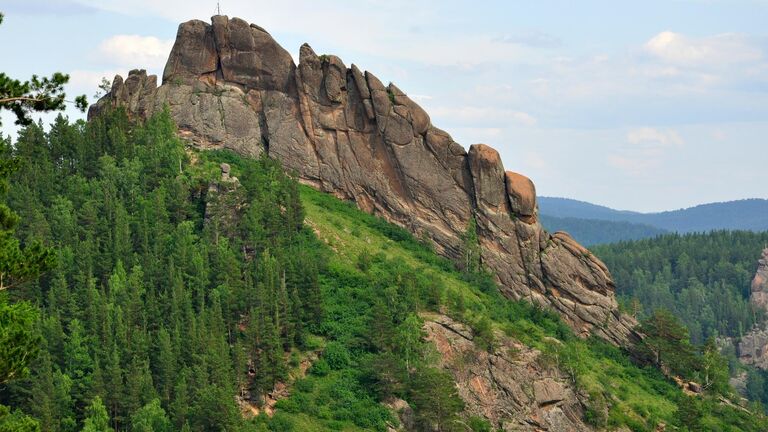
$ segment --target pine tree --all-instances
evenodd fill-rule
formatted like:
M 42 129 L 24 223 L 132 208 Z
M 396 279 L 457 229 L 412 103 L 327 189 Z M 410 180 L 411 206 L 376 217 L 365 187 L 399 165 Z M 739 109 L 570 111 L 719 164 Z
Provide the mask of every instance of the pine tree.
M 171 423 L 162 407 L 158 399 L 155 399 L 135 412 L 131 417 L 131 432 L 172 432 Z
M 154 362 L 155 368 L 154 380 L 158 388 L 158 392 L 162 402 L 166 405 L 171 402 L 171 397 L 176 380 L 177 363 L 170 335 L 166 328 L 162 327 L 157 333 L 155 338 L 156 350 L 156 358 Z
M 396 328 L 396 338 L 398 351 L 405 363 L 407 371 L 410 375 L 412 369 L 421 357 L 423 331 L 422 328 L 422 321 L 415 314 L 411 314 Z
M 26 125 L 31 123 L 31 112 L 47 112 L 65 109 L 66 97 L 62 87 L 69 82 L 69 75 L 56 72 L 50 78 L 33 75 L 29 81 L 22 81 L 11 78 L 4 73 L 0 73 L 0 110 L 5 109 L 12 111 L 16 117 L 16 124 Z M 75 104 L 77 108 L 83 111 L 87 108 L 87 101 L 84 95 L 75 97 Z M 0 25 L 4 16 L 0 12 Z
M 44 350 L 38 360 L 31 390 L 30 407 L 29 412 L 39 420 L 43 430 L 55 432 L 72 430 L 76 423 L 74 416 L 74 405 L 70 394 L 72 387 L 72 380 L 65 374 L 54 370 L 50 357 Z
M 0 386 L 12 381 L 24 377 L 29 373 L 29 362 L 38 354 L 40 338 L 36 330 L 37 312 L 29 303 L 24 302 L 9 304 L 6 295 L 0 292 Z
M 69 332 L 64 344 L 64 372 L 71 378 L 73 383 L 72 394 L 76 406 L 81 408 L 86 406 L 90 390 L 94 363 L 88 349 L 87 340 L 83 327 L 79 320 L 75 319 L 69 323 Z
M 687 330 L 674 315 L 663 309 L 655 310 L 653 315 L 644 321 L 639 328 L 640 332 L 645 335 L 642 342 L 638 347 L 639 353 L 660 369 L 676 373 L 686 375 L 695 369 L 693 348 L 690 343 Z
M 408 399 L 414 408 L 416 420 L 422 430 L 429 430 L 444 432 L 465 430 L 458 422 L 458 414 L 464 407 L 451 376 L 445 372 L 434 368 L 423 368 L 415 376 L 411 384 Z
M 475 218 L 471 217 L 467 227 L 462 237 L 462 255 L 459 267 L 466 275 L 474 275 L 480 272 L 481 268 L 481 257 L 478 233 L 477 232 L 477 223 Z
M 81 432 L 113 432 L 109 425 L 110 421 L 107 411 L 103 404 L 101 399 L 97 396 L 93 400 L 86 410 L 86 417 L 84 421 L 84 426 Z

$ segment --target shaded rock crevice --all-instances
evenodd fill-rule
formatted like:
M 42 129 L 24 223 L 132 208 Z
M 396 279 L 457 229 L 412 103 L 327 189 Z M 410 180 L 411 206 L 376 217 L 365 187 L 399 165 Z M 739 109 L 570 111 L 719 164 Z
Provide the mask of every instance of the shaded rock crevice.
M 111 91 L 90 108 L 89 119 L 113 107 L 124 106 L 132 118 L 141 119 L 168 106 L 183 138 L 200 149 L 228 149 L 249 157 L 265 152 L 279 161 L 303 183 L 357 203 L 362 210 L 377 214 L 420 235 L 426 234 L 433 242 L 437 252 L 451 259 L 461 258 L 461 237 L 472 216 L 477 220 L 483 264 L 496 275 L 502 293 L 512 299 L 526 299 L 558 311 L 579 335 L 595 333 L 620 346 L 633 340 L 633 319 L 619 313 L 612 280 L 605 266 L 564 233 L 549 234 L 540 226 L 533 182 L 525 176 L 504 169 L 499 153 L 489 146 L 475 143 L 467 151 L 445 132 L 432 125 L 430 115 L 394 84 L 384 85 L 376 76 L 353 65 L 348 69 L 338 56 L 318 56 L 308 44 L 301 45 L 298 64 L 265 30 L 235 17 L 213 16 L 211 24 L 196 20 L 182 23 L 163 75 L 163 84 L 157 88 L 157 79 L 140 70 L 131 71 L 125 80 L 116 76 Z

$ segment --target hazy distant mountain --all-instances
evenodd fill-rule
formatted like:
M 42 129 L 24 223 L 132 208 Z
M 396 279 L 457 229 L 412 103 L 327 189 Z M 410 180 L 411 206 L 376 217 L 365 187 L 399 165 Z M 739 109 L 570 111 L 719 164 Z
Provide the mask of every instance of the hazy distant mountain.
M 708 231 L 721 229 L 763 231 L 768 230 L 768 199 L 752 199 L 706 204 L 684 209 L 655 213 L 643 213 L 628 211 L 621 211 L 585 202 L 566 198 L 538 197 L 540 214 L 560 218 L 591 219 L 601 221 L 624 222 L 646 225 L 664 230 L 683 233 Z M 615 226 L 604 225 L 606 230 L 615 230 Z M 572 233 L 575 238 L 582 241 L 577 234 Z M 633 233 L 638 228 L 632 227 Z
M 636 240 L 650 238 L 669 233 L 668 231 L 648 225 L 632 223 L 624 221 L 614 221 L 593 219 L 571 218 L 562 218 L 541 214 L 540 221 L 549 232 L 566 231 L 580 243 L 586 246 L 611 243 L 626 240 Z

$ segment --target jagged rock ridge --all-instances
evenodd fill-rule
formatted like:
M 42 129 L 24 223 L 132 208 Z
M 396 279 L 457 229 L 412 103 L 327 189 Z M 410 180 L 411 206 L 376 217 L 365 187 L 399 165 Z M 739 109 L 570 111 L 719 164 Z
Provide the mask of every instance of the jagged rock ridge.
M 278 159 L 304 183 L 357 203 L 359 207 L 432 239 L 438 252 L 453 259 L 460 255 L 461 235 L 474 215 L 478 223 L 483 263 L 497 275 L 503 293 L 510 298 L 524 298 L 555 309 L 580 334 L 596 334 L 623 346 L 633 335 L 634 320 L 618 312 L 612 279 L 605 265 L 565 233 L 547 234 L 538 223 L 534 184 L 523 175 L 505 171 L 497 151 L 483 143 L 470 146 L 469 153 L 445 132 L 432 125 L 429 115 L 394 84 L 385 85 L 374 75 L 346 65 L 337 56 L 318 56 L 308 44 L 301 47 L 299 65 L 264 29 L 240 19 L 214 15 L 210 24 L 197 20 L 182 23 L 163 75 L 163 84 L 158 88 L 156 78 L 141 70 L 131 71 L 125 80 L 116 76 L 111 90 L 89 110 L 89 118 L 114 106 L 124 106 L 132 117 L 144 118 L 168 105 L 182 136 L 201 149 L 226 148 L 250 157 L 265 152 Z

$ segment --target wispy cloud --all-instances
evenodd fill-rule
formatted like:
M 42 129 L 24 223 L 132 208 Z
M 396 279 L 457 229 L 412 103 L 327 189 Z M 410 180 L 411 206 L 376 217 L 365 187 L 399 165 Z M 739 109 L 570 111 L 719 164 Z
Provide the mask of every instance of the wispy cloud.
M 508 34 L 494 39 L 499 42 L 522 45 L 534 48 L 556 48 L 563 45 L 563 41 L 559 37 L 540 31 L 530 31 L 513 34 Z
M 101 42 L 97 50 L 99 56 L 116 66 L 132 68 L 135 67 L 158 68 L 163 67 L 168 58 L 171 49 L 173 44 L 173 40 L 162 40 L 153 36 L 127 35 L 115 35 Z
M 11 16 L 16 14 L 25 15 L 45 15 L 68 16 L 97 12 L 96 8 L 81 4 L 72 0 L 4 0 L 2 6 L 2 12 Z
M 633 129 L 627 132 L 627 141 L 632 144 L 659 144 L 663 146 L 668 146 L 673 145 L 680 146 L 684 144 L 684 141 L 678 132 L 674 130 L 663 130 L 647 127 Z
M 538 120 L 532 115 L 526 112 L 501 108 L 489 107 L 465 106 L 439 106 L 432 108 L 430 112 L 433 117 L 438 117 L 444 120 L 468 125 L 492 125 L 495 127 L 501 127 L 508 126 L 510 123 L 527 126 L 535 126 Z
M 670 31 L 665 31 L 656 35 L 646 42 L 643 47 L 649 54 L 666 62 L 679 65 L 696 66 L 719 66 L 737 63 L 755 62 L 763 59 L 763 49 L 745 34 L 735 33 L 726 33 L 703 37 L 693 37 Z
M 670 152 L 685 145 L 685 141 L 678 131 L 671 129 L 660 129 L 649 127 L 631 128 L 626 134 L 626 143 L 616 146 L 613 153 L 608 154 L 606 158 L 609 165 L 620 170 L 625 173 L 635 177 L 648 178 L 657 174 L 656 170 L 667 160 Z

